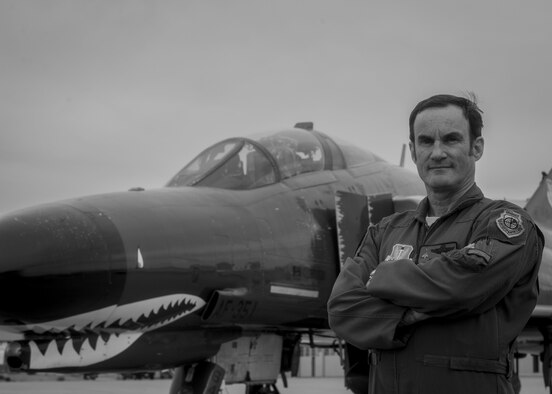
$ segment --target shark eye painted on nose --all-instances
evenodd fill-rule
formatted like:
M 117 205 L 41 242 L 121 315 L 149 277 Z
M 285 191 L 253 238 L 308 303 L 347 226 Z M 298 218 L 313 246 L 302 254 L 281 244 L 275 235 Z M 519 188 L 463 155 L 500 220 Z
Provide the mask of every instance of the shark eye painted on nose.
M 138 248 L 137 251 L 137 268 L 141 269 L 144 268 L 144 261 L 140 248 Z

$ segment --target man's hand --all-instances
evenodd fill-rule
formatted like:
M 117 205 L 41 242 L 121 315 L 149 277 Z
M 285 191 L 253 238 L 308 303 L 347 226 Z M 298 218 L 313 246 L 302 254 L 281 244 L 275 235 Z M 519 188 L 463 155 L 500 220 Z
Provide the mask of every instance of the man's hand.
M 369 278 L 366 284 L 366 287 L 368 287 L 368 285 L 369 285 L 372 278 L 376 271 L 377 270 L 373 270 L 370 274 Z
M 425 320 L 429 319 L 431 316 L 424 313 L 418 312 L 414 310 L 410 309 L 408 309 L 405 314 L 403 318 L 403 321 L 404 325 L 409 325 Z

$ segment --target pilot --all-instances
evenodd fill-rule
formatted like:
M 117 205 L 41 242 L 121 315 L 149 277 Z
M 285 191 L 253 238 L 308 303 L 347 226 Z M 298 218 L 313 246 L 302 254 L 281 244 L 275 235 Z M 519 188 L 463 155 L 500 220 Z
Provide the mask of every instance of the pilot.
M 246 185 L 246 180 L 243 168 L 243 164 L 238 154 L 231 158 L 224 165 L 221 172 L 220 177 L 217 181 L 216 186 L 221 188 L 230 189 L 243 189 Z
M 394 214 L 369 227 L 354 257 L 347 260 L 336 281 L 328 303 L 329 323 L 338 336 L 360 349 L 369 349 L 369 393 L 385 394 L 390 393 L 450 394 L 459 393 L 513 393 L 513 349 L 515 340 L 527 322 L 536 304 L 538 292 L 537 276 L 544 242 L 541 232 L 523 209 L 505 201 L 486 198 L 474 181 L 476 163 L 483 155 L 482 118 L 474 96 L 469 98 L 446 95 L 437 95 L 417 103 L 410 116 L 410 153 L 428 193 L 415 210 Z

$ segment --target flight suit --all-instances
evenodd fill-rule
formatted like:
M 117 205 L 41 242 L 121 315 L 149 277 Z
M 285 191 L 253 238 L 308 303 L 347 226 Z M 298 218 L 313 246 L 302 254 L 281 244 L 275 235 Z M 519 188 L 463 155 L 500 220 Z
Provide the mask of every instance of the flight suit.
M 536 304 L 538 293 L 537 277 L 544 241 L 541 233 L 524 210 L 505 201 L 494 201 L 486 198 L 475 184 L 456 204 L 453 209 L 430 226 L 425 223 L 429 204 L 426 197 L 416 210 L 395 214 L 383 219 L 378 225 L 370 227 L 354 258 L 348 259 L 336 281 L 328 303 L 329 323 L 338 336 L 361 349 L 370 349 L 370 366 L 369 393 L 385 394 L 390 393 L 443 394 L 464 393 L 512 393 L 512 344 L 527 322 Z

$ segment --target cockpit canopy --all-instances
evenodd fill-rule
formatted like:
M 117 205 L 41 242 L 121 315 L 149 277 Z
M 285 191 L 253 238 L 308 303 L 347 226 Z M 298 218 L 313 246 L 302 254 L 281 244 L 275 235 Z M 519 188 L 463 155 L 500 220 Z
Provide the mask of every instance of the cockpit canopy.
M 382 160 L 373 154 L 346 143 L 337 144 L 327 136 L 319 132 L 300 129 L 292 129 L 250 138 L 233 138 L 222 141 L 203 151 L 168 182 L 167 187 L 200 186 L 239 190 L 253 189 L 274 183 L 298 175 L 318 171 L 343 169 Z

